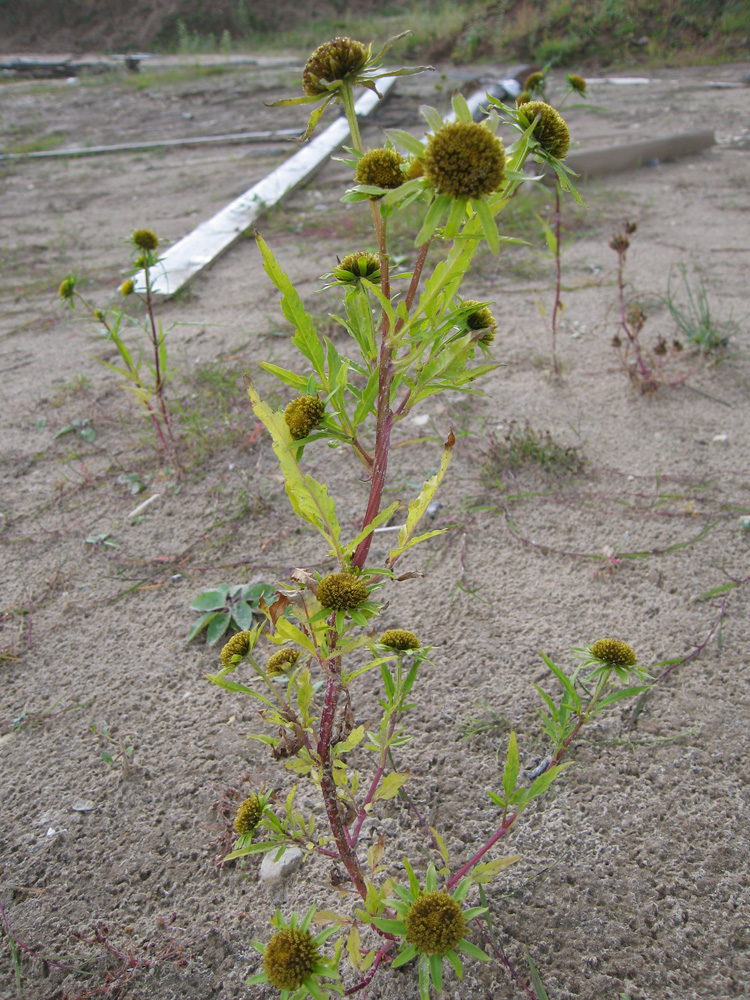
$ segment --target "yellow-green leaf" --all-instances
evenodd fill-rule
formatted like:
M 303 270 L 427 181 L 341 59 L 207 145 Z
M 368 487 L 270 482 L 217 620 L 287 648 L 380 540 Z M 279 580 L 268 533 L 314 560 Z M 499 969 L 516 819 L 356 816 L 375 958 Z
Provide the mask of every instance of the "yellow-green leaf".
M 409 779 L 409 771 L 401 773 L 397 772 L 390 772 L 383 780 L 374 797 L 374 800 L 387 800 L 396 796 L 400 788 Z

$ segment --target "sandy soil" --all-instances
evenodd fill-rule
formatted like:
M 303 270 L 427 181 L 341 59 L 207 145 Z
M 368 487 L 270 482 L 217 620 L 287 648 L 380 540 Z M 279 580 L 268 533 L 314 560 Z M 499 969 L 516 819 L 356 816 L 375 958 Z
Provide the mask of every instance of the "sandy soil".
M 612 633 L 629 641 L 646 665 L 691 654 L 722 621 L 703 650 L 658 684 L 632 730 L 624 708 L 572 747 L 576 764 L 546 799 L 528 810 L 504 849 L 524 857 L 489 889 L 495 925 L 509 958 L 524 973 L 527 946 L 554 1000 L 750 997 L 748 584 L 705 598 L 712 589 L 747 578 L 750 449 L 747 310 L 750 88 L 721 90 L 747 66 L 657 72 L 649 87 L 591 86 L 592 108 L 566 112 L 574 138 L 592 144 L 714 126 L 718 145 L 701 155 L 580 186 L 588 210 L 565 209 L 571 240 L 564 257 L 563 378 L 549 377 L 549 320 L 553 291 L 553 263 L 521 247 L 481 258 L 465 292 L 492 302 L 500 327 L 486 396 L 432 400 L 403 438 L 429 435 L 430 441 L 396 450 L 388 496 L 408 498 L 439 461 L 439 443 L 452 425 L 459 438 L 435 523 L 457 528 L 405 560 L 404 568 L 427 572 L 392 591 L 388 624 L 406 624 L 436 647 L 411 718 L 410 793 L 424 816 L 442 832 L 456 866 L 496 828 L 497 815 L 484 790 L 499 785 L 508 725 L 516 729 L 524 768 L 544 757 L 532 682 L 552 688 L 538 650 L 570 667 L 569 648 Z M 270 907 L 343 906 L 328 865 L 312 858 L 279 890 L 258 883 L 258 858 L 243 870 L 215 863 L 231 839 L 216 802 L 265 782 L 283 798 L 293 781 L 258 744 L 242 739 L 256 721 L 253 706 L 205 682 L 218 657 L 200 641 L 185 643 L 196 594 L 222 582 L 285 581 L 294 567 L 327 568 L 318 539 L 296 528 L 268 445 L 243 398 L 240 375 L 262 359 L 291 360 L 287 330 L 253 242 L 244 240 L 175 300 L 161 306 L 176 374 L 170 387 L 189 473 L 180 482 L 160 464 L 145 424 L 102 361 L 115 358 L 94 324 L 58 306 L 57 286 L 73 270 L 96 305 L 105 306 L 126 273 L 128 232 L 143 224 L 174 241 L 263 176 L 289 150 L 248 146 L 2 163 L 3 267 L 0 355 L 2 409 L 2 660 L 0 664 L 0 899 L 7 922 L 0 961 L 0 997 L 18 996 L 7 928 L 18 943 L 20 996 L 34 1000 L 103 996 L 142 998 L 271 998 L 276 991 L 242 984 L 259 966 L 250 938 L 268 939 Z M 287 69 L 244 69 L 222 75 L 173 77 L 140 90 L 124 79 L 2 85 L 4 146 L 61 131 L 70 146 L 297 124 L 301 114 L 267 110 L 262 101 L 295 93 L 298 77 Z M 710 365 L 688 350 L 668 362 L 669 380 L 689 372 L 685 382 L 644 396 L 632 386 L 609 343 L 616 327 L 615 257 L 607 242 L 625 217 L 639 222 L 626 263 L 630 290 L 649 312 L 644 341 L 677 334 L 661 298 L 678 264 L 703 277 L 714 313 L 737 321 L 724 361 Z M 338 255 L 370 244 L 362 212 L 338 204 L 348 171 L 335 162 L 260 225 L 320 323 L 343 344 L 318 280 Z M 480 473 L 513 419 L 578 450 L 585 463 L 578 473 L 532 463 L 512 472 Z M 331 482 L 343 523 L 356 527 L 367 487 L 345 454 L 311 447 L 310 470 Z M 366 844 L 384 834 L 392 874 L 405 853 L 423 867 L 426 844 L 407 807 L 395 799 L 367 828 Z M 379 114 L 380 124 L 417 126 L 416 103 L 427 100 L 445 108 L 453 81 L 439 75 L 406 81 Z M 450 1000 L 521 995 L 495 961 L 445 983 Z M 369 997 L 408 1000 L 417 996 L 416 976 L 408 970 L 375 979 Z M 461 740 L 467 714 L 481 715 L 484 698 L 502 718 L 494 729 Z M 541 245 L 539 231 L 520 208 L 509 215 L 509 231 Z M 355 714 L 366 717 L 374 708 L 375 682 L 365 681 L 355 699 Z M 93 442 L 69 429 L 76 419 L 95 430 Z M 135 521 L 129 513 L 152 493 L 160 496 Z M 397 253 L 412 254 L 406 233 L 394 232 Z M 131 496 L 126 475 L 136 475 L 146 488 Z

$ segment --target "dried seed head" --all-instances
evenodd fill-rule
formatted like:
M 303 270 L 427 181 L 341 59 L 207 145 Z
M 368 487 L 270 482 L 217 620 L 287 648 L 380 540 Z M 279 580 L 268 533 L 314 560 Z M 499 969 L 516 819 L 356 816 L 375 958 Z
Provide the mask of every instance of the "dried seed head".
M 386 147 L 382 147 L 367 152 L 357 161 L 355 177 L 358 184 L 370 185 L 387 189 L 393 189 L 398 187 L 407 179 L 400 166 L 406 162 L 404 157 L 394 149 Z M 379 196 L 372 195 L 373 200 Z
M 124 297 L 126 297 L 133 293 L 135 287 L 134 282 L 130 279 L 125 280 L 120 287 L 120 294 Z
M 68 275 L 62 282 L 59 287 L 58 292 L 61 299 L 66 300 L 72 299 L 74 295 L 76 282 L 72 275 Z
M 636 665 L 636 655 L 633 649 L 623 641 L 613 638 L 604 638 L 593 643 L 591 647 L 591 654 L 597 659 L 614 666 L 630 667 Z
M 263 805 L 257 794 L 252 793 L 249 797 L 242 802 L 237 811 L 234 821 L 234 828 L 239 836 L 251 834 L 261 820 L 263 812 Z
M 233 656 L 238 654 L 244 657 L 249 651 L 251 638 L 253 634 L 250 630 L 245 630 L 234 635 L 222 648 L 220 655 L 222 666 L 226 668 L 231 665 Z
M 462 910 L 458 902 L 446 893 L 435 891 L 421 894 L 411 906 L 405 918 L 406 932 L 406 940 L 419 951 L 427 955 L 442 954 L 457 947 L 464 935 L 466 926 Z
M 515 101 L 516 108 L 523 104 L 531 101 L 531 95 L 528 90 L 523 90 L 517 97 Z
M 317 396 L 303 395 L 292 400 L 287 406 L 284 412 L 284 418 L 290 430 L 291 435 L 294 440 L 298 440 L 307 436 L 321 421 L 325 410 L 325 405 Z
M 613 250 L 619 254 L 626 251 L 630 244 L 629 238 L 621 233 L 616 233 L 610 241 L 609 245 Z
M 545 77 L 544 73 L 537 71 L 528 75 L 524 83 L 524 90 L 529 92 L 538 88 L 544 81 Z
M 318 585 L 318 598 L 323 606 L 338 611 L 352 610 L 368 598 L 368 589 L 364 581 L 359 578 L 348 573 L 334 573 L 323 578 Z
M 577 74 L 567 74 L 567 82 L 574 91 L 580 94 L 586 94 L 587 85 L 584 78 Z
M 159 244 L 158 236 L 152 231 L 148 229 L 137 229 L 132 234 L 132 242 L 138 247 L 144 250 L 151 251 L 155 251 Z
M 301 651 L 291 648 L 279 650 L 270 656 L 266 665 L 266 671 L 269 677 L 277 676 L 285 672 L 290 667 L 295 665 L 301 655 Z
M 622 346 L 622 341 L 618 333 L 613 335 L 611 342 L 611 346 L 618 349 Z
M 369 57 L 368 48 L 362 43 L 347 37 L 335 37 L 314 50 L 307 61 L 303 73 L 303 90 L 306 95 L 311 96 L 328 93 L 328 86 L 338 80 L 346 80 L 356 75 L 365 65 Z
M 663 337 L 659 336 L 655 345 L 653 349 L 653 353 L 658 356 L 662 356 L 666 355 L 668 350 L 666 342 Z
M 349 254 L 344 257 L 333 270 L 333 275 L 337 281 L 343 284 L 355 283 L 363 276 L 374 283 L 380 282 L 380 261 L 378 255 L 362 251 Z
M 519 109 L 531 123 L 539 114 L 540 118 L 533 131 L 533 136 L 548 153 L 558 159 L 563 159 L 568 152 L 570 140 L 568 127 L 561 115 L 547 103 L 542 101 L 530 101 L 520 106 Z
M 637 230 L 637 222 L 627 221 L 625 223 L 625 230 L 628 235 L 634 234 Z
M 480 198 L 499 189 L 505 177 L 505 155 L 502 144 L 489 130 L 479 123 L 469 122 L 452 122 L 445 125 L 429 138 L 424 161 L 424 174 L 437 192 L 455 198 Z
M 264 952 L 263 965 L 270 984 L 280 990 L 297 990 L 312 972 L 319 959 L 318 951 L 309 932 L 296 928 L 287 927 L 278 932 L 270 941 Z
M 384 645 L 397 650 L 403 651 L 419 649 L 421 644 L 416 634 L 408 630 L 402 629 L 392 629 L 384 632 L 380 637 L 379 642 Z

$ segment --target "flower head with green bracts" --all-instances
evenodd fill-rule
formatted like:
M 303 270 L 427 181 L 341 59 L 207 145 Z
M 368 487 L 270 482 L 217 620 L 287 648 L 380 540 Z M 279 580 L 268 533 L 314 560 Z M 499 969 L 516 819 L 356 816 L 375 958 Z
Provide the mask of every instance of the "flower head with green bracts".
M 566 156 L 569 148 L 570 138 L 568 127 L 561 115 L 550 105 L 543 101 L 531 101 L 518 107 L 517 112 L 520 122 L 528 127 L 532 127 L 532 134 L 539 147 L 551 157 L 560 160 Z
M 296 664 L 302 654 L 300 650 L 289 647 L 277 651 L 269 657 L 266 666 L 266 672 L 269 677 L 274 677 L 285 674 L 288 669 Z
M 76 278 L 72 275 L 67 275 L 59 286 L 58 293 L 61 300 L 70 302 L 72 308 L 76 287 Z
M 263 972 L 246 979 L 246 985 L 268 983 L 280 990 L 280 1000 L 301 1000 L 308 995 L 317 1000 L 324 1000 L 328 995 L 321 986 L 321 977 L 339 980 L 335 959 L 327 959 L 321 955 L 319 949 L 328 938 L 340 930 L 337 926 L 330 927 L 313 936 L 310 929 L 316 908 L 313 904 L 300 922 L 298 914 L 293 913 L 287 925 L 279 909 L 271 921 L 278 930 L 267 945 L 252 940 L 251 945 L 263 955 Z
M 467 219 L 475 214 L 479 217 L 484 235 L 493 253 L 499 251 L 499 236 L 489 200 L 504 187 L 506 180 L 506 157 L 503 145 L 494 133 L 499 121 L 496 115 L 490 115 L 482 123 L 474 122 L 465 98 L 455 95 L 452 102 L 455 120 L 445 122 L 435 109 L 423 107 L 422 112 L 431 130 L 425 143 L 401 130 L 389 131 L 389 138 L 404 146 L 411 156 L 404 185 L 382 200 L 386 205 L 398 201 L 405 205 L 419 197 L 426 197 L 431 203 L 414 244 L 423 245 L 441 226 L 443 239 L 454 239 Z
M 379 255 L 364 251 L 359 251 L 346 255 L 343 259 L 339 259 L 337 264 L 330 273 L 323 276 L 334 280 L 323 288 L 329 288 L 335 285 L 352 285 L 360 283 L 363 277 L 375 284 L 379 283 L 381 278 L 381 268 Z
M 619 639 L 610 637 L 606 637 L 582 648 L 574 649 L 582 661 L 583 668 L 594 667 L 586 680 L 597 678 L 614 673 L 621 684 L 627 684 L 632 681 L 634 676 L 643 679 L 648 677 L 646 669 L 638 664 L 636 653 L 630 645 Z
M 268 103 L 268 107 L 308 104 L 320 105 L 311 113 L 302 141 L 308 140 L 329 103 L 343 101 L 345 105 L 350 101 L 353 87 L 364 86 L 381 97 L 377 90 L 376 81 L 385 77 L 410 75 L 421 72 L 430 67 L 387 69 L 382 67 L 382 59 L 395 43 L 410 33 L 406 31 L 389 39 L 377 53 L 373 56 L 372 44 L 368 45 L 348 37 L 336 37 L 318 46 L 308 58 L 303 73 L 303 97 L 286 99 Z
M 358 185 L 376 189 L 368 195 L 371 200 L 379 199 L 388 191 L 399 187 L 404 181 L 406 177 L 401 168 L 406 162 L 404 157 L 391 147 L 387 146 L 370 150 L 362 155 L 357 161 L 355 169 L 355 177 Z
M 234 660 L 235 656 L 242 658 L 246 656 L 252 647 L 252 643 L 256 633 L 248 629 L 235 634 L 221 649 L 220 656 L 221 662 L 224 669 L 228 668 L 231 664 L 238 661 Z
M 382 633 L 379 639 L 380 644 L 395 650 L 404 652 L 416 650 L 421 648 L 421 644 L 419 639 L 415 633 L 409 630 L 397 628 L 388 630 Z
M 233 824 L 234 828 L 238 835 L 245 836 L 253 832 L 262 818 L 264 804 L 256 793 L 253 793 L 241 803 L 237 811 Z
M 420 1000 L 429 1000 L 430 981 L 438 993 L 442 991 L 443 960 L 448 961 L 460 979 L 464 974 L 458 951 L 483 961 L 490 961 L 486 953 L 465 938 L 469 921 L 485 913 L 487 908 L 482 906 L 463 909 L 461 905 L 473 882 L 471 877 L 464 877 L 452 893 L 438 889 L 435 867 L 431 862 L 427 870 L 423 891 L 409 862 L 405 857 L 404 864 L 409 880 L 409 888 L 394 884 L 393 889 L 398 898 L 390 898 L 385 903 L 396 912 L 398 918 L 373 918 L 372 923 L 382 931 L 401 937 L 401 948 L 390 968 L 396 968 L 419 956 Z
M 571 90 L 581 96 L 586 96 L 587 84 L 585 79 L 581 76 L 577 74 L 567 74 L 566 78 Z

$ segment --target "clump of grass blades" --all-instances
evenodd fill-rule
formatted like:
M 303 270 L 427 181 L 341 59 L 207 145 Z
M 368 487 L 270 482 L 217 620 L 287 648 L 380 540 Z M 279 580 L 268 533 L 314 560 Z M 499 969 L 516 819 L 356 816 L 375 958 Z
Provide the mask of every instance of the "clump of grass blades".
M 522 426 L 512 420 L 502 440 L 493 435 L 488 435 L 489 446 L 486 452 L 483 467 L 483 479 L 494 486 L 504 473 L 514 472 L 526 465 L 535 465 L 546 473 L 569 474 L 581 471 L 585 461 L 576 447 L 562 445 L 553 439 L 548 431 L 537 431 L 527 422 Z
M 737 332 L 738 323 L 730 316 L 728 320 L 721 320 L 712 311 L 703 277 L 699 275 L 697 291 L 691 287 L 684 264 L 680 264 L 679 269 L 687 302 L 684 306 L 678 303 L 672 286 L 674 274 L 670 272 L 667 294 L 664 301 L 672 317 L 684 338 L 690 343 L 698 347 L 702 353 L 720 353 L 726 349 L 731 335 Z

